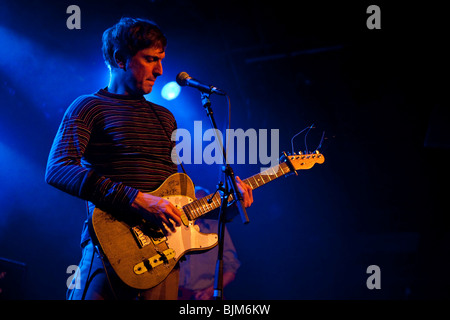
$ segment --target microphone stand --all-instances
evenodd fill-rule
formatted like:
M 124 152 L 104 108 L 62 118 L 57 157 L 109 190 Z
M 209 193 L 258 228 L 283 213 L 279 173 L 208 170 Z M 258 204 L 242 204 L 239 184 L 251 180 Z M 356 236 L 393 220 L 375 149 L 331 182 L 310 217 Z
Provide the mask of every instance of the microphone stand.
M 212 128 L 215 130 L 216 136 L 216 140 L 218 143 L 221 150 L 225 166 L 223 170 L 225 174 L 225 182 L 223 188 L 221 183 L 219 183 L 219 191 L 222 191 L 222 199 L 218 219 L 218 234 L 219 238 L 218 247 L 218 254 L 215 271 L 214 292 L 214 300 L 223 300 L 223 257 L 224 241 L 226 217 L 226 212 L 227 210 L 229 198 L 232 194 L 236 202 L 243 224 L 250 223 L 243 203 L 242 195 L 238 189 L 233 170 L 228 163 L 225 149 L 219 135 L 217 134 L 218 130 L 211 107 L 211 103 L 209 98 L 211 93 L 202 92 L 201 95 L 202 104 L 211 123 Z

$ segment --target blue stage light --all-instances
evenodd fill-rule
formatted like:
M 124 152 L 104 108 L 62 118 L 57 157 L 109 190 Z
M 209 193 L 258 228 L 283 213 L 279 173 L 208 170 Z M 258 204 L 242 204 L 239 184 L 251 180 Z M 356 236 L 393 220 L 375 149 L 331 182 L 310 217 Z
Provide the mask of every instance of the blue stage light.
M 175 81 L 171 81 L 165 85 L 164 86 L 161 91 L 161 95 L 164 99 L 168 100 L 172 100 L 178 97 L 179 93 L 180 95 L 181 88 Z

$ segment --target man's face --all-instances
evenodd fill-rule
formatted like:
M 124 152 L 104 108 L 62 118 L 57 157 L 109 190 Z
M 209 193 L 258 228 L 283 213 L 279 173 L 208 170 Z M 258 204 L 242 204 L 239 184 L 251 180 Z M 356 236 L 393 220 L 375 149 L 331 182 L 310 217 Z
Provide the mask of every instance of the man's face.
M 148 48 L 138 51 L 136 55 L 131 58 L 127 61 L 126 76 L 125 80 L 127 89 L 128 92 L 140 95 L 149 94 L 152 90 L 154 84 L 157 77 L 163 75 L 162 60 L 165 56 L 164 49 L 154 47 L 152 48 Z

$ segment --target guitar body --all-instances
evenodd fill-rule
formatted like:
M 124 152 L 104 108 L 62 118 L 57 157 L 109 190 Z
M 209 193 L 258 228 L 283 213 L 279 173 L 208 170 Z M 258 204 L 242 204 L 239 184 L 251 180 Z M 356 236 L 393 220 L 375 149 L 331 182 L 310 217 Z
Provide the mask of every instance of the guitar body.
M 97 208 L 93 212 L 89 225 L 91 236 L 95 244 L 99 246 L 102 252 L 107 258 L 112 267 L 122 281 L 133 288 L 142 289 L 148 289 L 157 285 L 165 279 L 183 255 L 189 252 L 209 250 L 218 244 L 218 234 L 205 234 L 198 231 L 198 227 L 183 214 L 182 219 L 183 223 L 180 227 L 176 227 L 176 232 L 164 236 L 161 230 L 141 219 L 134 217 L 119 218 Z M 182 207 L 195 200 L 195 189 L 192 181 L 186 174 L 177 173 L 172 175 L 156 190 L 150 193 L 151 194 L 168 200 L 183 212 Z

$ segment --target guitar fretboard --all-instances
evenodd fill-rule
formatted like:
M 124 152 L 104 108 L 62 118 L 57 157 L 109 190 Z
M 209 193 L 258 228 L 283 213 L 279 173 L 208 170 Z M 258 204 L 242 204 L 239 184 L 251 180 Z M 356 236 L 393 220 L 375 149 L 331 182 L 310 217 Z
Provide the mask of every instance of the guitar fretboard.
M 217 208 L 219 208 L 221 204 L 221 195 L 217 192 L 218 193 L 208 195 L 200 199 L 194 201 L 182 207 L 184 212 L 190 220 L 194 220 Z M 286 163 L 282 162 L 276 166 L 269 168 L 262 172 L 258 174 L 252 176 L 242 181 L 249 185 L 253 190 L 265 184 L 274 180 L 291 172 L 291 171 Z M 233 195 L 230 195 L 229 202 L 233 201 Z

